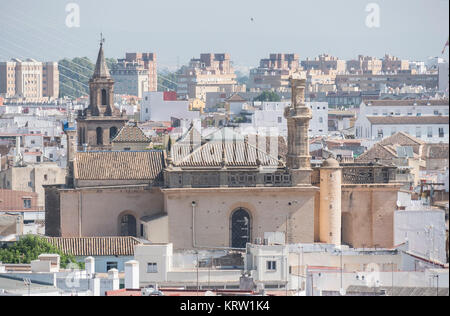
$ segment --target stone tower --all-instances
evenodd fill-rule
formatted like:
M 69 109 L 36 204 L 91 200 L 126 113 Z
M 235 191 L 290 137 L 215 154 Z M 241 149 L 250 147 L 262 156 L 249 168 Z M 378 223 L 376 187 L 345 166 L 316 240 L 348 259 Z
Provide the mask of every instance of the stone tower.
M 90 103 L 88 108 L 80 112 L 77 119 L 78 131 L 78 144 L 79 150 L 111 150 L 111 142 L 127 121 L 127 118 L 114 107 L 114 81 L 111 77 L 108 69 L 104 55 L 103 44 L 104 40 L 102 39 L 93 76 L 89 82 L 90 92 Z
M 67 164 L 66 183 L 69 187 L 73 187 L 74 181 L 74 165 L 75 157 L 77 149 L 77 132 L 73 121 L 69 118 L 68 122 L 63 125 L 63 129 L 65 134 L 67 138 Z
M 292 95 L 292 102 L 291 106 L 285 109 L 285 118 L 287 119 L 288 129 L 288 142 L 287 167 L 290 169 L 292 177 L 292 182 L 294 186 L 301 185 L 311 185 L 311 172 L 312 172 L 310 164 L 308 131 L 309 133 L 309 122 L 312 117 L 312 112 L 305 104 L 305 93 L 306 79 L 291 79 Z
M 341 200 L 342 192 L 341 188 L 342 176 L 342 171 L 338 161 L 332 158 L 328 158 L 322 165 L 320 172 L 320 211 L 319 215 L 320 221 L 320 241 L 328 244 L 341 245 Z

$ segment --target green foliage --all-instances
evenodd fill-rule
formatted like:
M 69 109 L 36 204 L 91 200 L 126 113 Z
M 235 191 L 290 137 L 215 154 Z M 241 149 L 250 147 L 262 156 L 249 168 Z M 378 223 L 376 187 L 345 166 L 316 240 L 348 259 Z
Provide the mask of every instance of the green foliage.
M 264 91 L 263 93 L 254 99 L 254 101 L 261 102 L 277 102 L 281 101 L 281 98 L 276 92 L 272 91 Z
M 95 64 L 86 57 L 77 57 L 71 60 L 69 59 L 64 59 L 59 61 L 60 83 L 60 97 L 68 96 L 71 97 L 79 97 L 88 95 L 89 93 L 88 83 L 94 72 Z M 117 62 L 117 60 L 112 58 L 106 58 L 106 62 L 109 69 L 111 69 Z
M 84 96 L 89 94 L 88 83 L 93 74 L 95 66 L 87 57 L 81 58 L 77 57 L 71 60 L 67 59 L 60 60 L 58 63 L 59 64 L 60 80 L 60 97 L 68 96 L 79 97 Z
M 44 254 L 60 254 L 61 266 L 63 269 L 70 263 L 78 264 L 83 269 L 85 264 L 76 262 L 75 256 L 63 254 L 61 250 L 51 244 L 43 238 L 38 236 L 28 235 L 22 238 L 11 247 L 0 249 L 0 262 L 12 264 L 20 264 L 18 263 L 29 264 L 32 260 L 37 260 L 39 255 Z

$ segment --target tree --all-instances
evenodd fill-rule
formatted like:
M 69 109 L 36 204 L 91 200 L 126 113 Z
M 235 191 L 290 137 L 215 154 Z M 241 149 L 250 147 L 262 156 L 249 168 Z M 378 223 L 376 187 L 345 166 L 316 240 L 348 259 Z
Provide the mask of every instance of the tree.
M 32 260 L 37 260 L 39 255 L 44 254 L 56 254 L 60 255 L 61 267 L 66 268 L 68 264 L 73 263 L 78 265 L 84 268 L 84 263 L 78 263 L 73 255 L 64 254 L 62 251 L 50 243 L 45 239 L 38 236 L 28 235 L 22 238 L 11 247 L 0 248 L 0 262 L 12 264 L 30 264 Z
M 162 71 L 158 73 L 158 91 L 162 92 L 167 91 L 176 91 L 177 89 L 177 83 L 178 73 L 176 72 Z
M 70 96 L 71 97 L 79 97 L 89 95 L 89 80 L 94 73 L 95 65 L 88 57 L 76 57 L 71 60 L 66 58 L 58 62 L 60 75 L 60 97 Z M 109 70 L 117 63 L 117 60 L 113 58 L 106 58 L 106 62 Z
M 276 92 L 272 91 L 264 91 L 263 93 L 254 99 L 254 101 L 261 102 L 277 102 L 281 101 L 281 98 Z

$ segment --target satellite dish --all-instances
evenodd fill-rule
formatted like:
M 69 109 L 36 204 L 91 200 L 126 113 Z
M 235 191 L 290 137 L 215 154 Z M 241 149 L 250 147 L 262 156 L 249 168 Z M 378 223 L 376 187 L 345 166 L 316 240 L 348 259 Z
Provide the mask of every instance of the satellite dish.
M 210 291 L 206 291 L 205 294 L 205 296 L 216 296 L 216 294 L 214 292 Z
M 346 294 L 346 290 L 343 288 L 341 288 L 339 292 L 341 296 L 345 296 Z

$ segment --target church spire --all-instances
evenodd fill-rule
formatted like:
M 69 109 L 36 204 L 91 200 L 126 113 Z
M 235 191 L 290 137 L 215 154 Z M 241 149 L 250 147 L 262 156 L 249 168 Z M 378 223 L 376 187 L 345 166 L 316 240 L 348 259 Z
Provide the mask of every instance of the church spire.
M 103 45 L 105 41 L 103 34 L 101 34 L 100 47 L 94 73 L 93 78 L 110 78 L 110 73 L 106 63 L 105 57 L 104 56 Z

